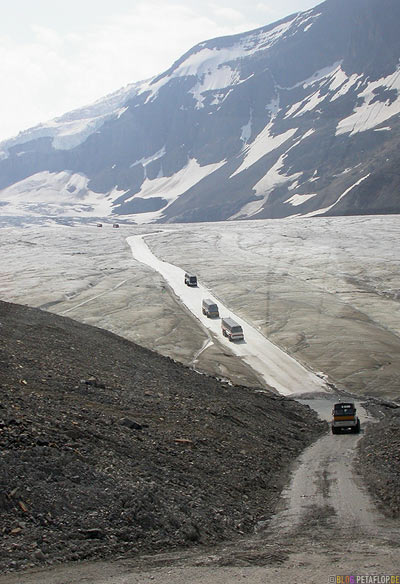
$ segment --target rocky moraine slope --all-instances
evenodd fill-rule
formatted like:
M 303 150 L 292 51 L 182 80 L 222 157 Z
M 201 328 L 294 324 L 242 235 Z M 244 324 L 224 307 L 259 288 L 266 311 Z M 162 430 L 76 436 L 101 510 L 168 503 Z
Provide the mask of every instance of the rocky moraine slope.
M 2 302 L 0 308 L 0 509 L 1 518 L 0 570 L 25 568 L 30 565 L 111 556 L 124 552 L 155 551 L 215 542 L 251 532 L 259 521 L 267 519 L 273 511 L 291 463 L 301 450 L 326 430 L 326 424 L 317 420 L 314 412 L 292 400 L 251 388 L 229 385 L 214 378 L 199 374 L 177 363 L 105 331 L 35 309 Z
M 108 332 L 32 308 L 0 302 L 0 569 L 3 573 L 37 565 L 171 550 L 232 540 L 250 533 L 274 513 L 293 461 L 302 450 L 327 430 L 327 423 L 319 421 L 313 411 L 293 400 L 253 388 L 230 385 L 192 370 Z M 383 512 L 392 517 L 400 516 L 398 488 L 400 477 L 400 408 L 393 402 L 366 400 L 373 413 L 380 412 L 383 421 L 368 427 L 359 451 L 357 467 Z

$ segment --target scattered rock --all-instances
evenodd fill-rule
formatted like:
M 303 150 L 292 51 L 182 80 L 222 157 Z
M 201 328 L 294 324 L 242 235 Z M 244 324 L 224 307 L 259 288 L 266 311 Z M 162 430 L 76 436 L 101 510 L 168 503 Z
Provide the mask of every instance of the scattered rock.
M 223 383 L 212 377 L 198 374 L 176 362 L 127 341 L 108 332 L 42 311 L 0 302 L 0 319 L 3 324 L 0 340 L 0 359 L 11 366 L 1 368 L 0 501 L 2 537 L 0 541 L 0 572 L 26 567 L 27 559 L 34 564 L 112 557 L 127 553 L 152 552 L 199 544 L 209 545 L 252 531 L 260 518 L 267 520 L 274 510 L 292 463 L 296 456 L 327 428 L 310 409 L 291 400 L 249 388 Z M 27 385 L 19 383 L 22 371 L 27 371 Z
M 138 430 L 140 430 L 144 427 L 142 425 L 138 423 L 131 419 L 127 418 L 122 418 L 119 423 L 120 423 L 120 425 L 127 427 L 131 429 Z
M 81 379 L 81 383 L 86 385 L 87 386 L 92 386 L 96 388 L 103 389 L 105 389 L 105 384 L 101 382 L 100 382 L 94 377 L 92 376 L 86 379 Z
M 46 560 L 46 557 L 44 553 L 39 549 L 40 550 L 36 550 L 33 555 L 34 555 L 35 559 L 36 559 L 42 562 Z
M 84 530 L 83 533 L 86 538 L 91 539 L 102 539 L 106 536 L 105 535 L 104 531 L 98 528 L 89 528 L 91 529 Z
M 358 461 L 357 467 L 371 493 L 376 500 L 378 505 L 384 514 L 391 517 L 400 517 L 400 423 L 399 408 L 394 408 L 390 406 L 384 418 L 378 423 L 368 425 L 365 435 L 359 444 Z

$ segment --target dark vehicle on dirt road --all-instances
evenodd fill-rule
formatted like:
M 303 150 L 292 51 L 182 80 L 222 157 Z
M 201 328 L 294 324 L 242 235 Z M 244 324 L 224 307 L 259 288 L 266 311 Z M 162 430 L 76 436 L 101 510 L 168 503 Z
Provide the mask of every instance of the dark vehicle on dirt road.
M 356 408 L 354 403 L 350 402 L 341 402 L 334 404 L 332 412 L 332 416 L 333 416 L 331 425 L 332 433 L 337 434 L 344 430 L 349 430 L 353 433 L 360 433 L 360 421 L 356 413 Z

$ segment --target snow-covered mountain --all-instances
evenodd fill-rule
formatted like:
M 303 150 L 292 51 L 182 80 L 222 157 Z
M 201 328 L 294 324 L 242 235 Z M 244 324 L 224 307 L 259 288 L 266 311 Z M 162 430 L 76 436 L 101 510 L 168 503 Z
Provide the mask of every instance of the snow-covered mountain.
M 400 60 L 400 2 L 396 0 L 328 0 L 311 10 L 293 15 L 271 25 L 242 34 L 210 40 L 195 46 L 161 75 L 144 82 L 133 84 L 93 104 L 31 129 L 0 145 L 0 202 L 2 215 L 91 216 L 124 215 L 137 222 L 182 222 L 325 215 L 400 213 Z

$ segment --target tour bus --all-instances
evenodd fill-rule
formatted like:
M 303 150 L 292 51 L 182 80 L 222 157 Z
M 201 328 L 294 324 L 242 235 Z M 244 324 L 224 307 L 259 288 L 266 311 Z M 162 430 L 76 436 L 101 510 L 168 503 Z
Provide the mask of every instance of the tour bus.
M 219 312 L 218 305 L 213 301 L 209 299 L 204 299 L 202 302 L 202 310 L 203 314 L 210 318 L 211 317 L 219 317 Z
M 196 287 L 197 285 L 197 277 L 194 275 L 187 273 L 185 273 L 184 280 L 184 281 L 187 286 Z
M 242 327 L 231 318 L 223 318 L 221 321 L 222 334 L 226 337 L 231 341 L 243 340 L 244 336 Z

